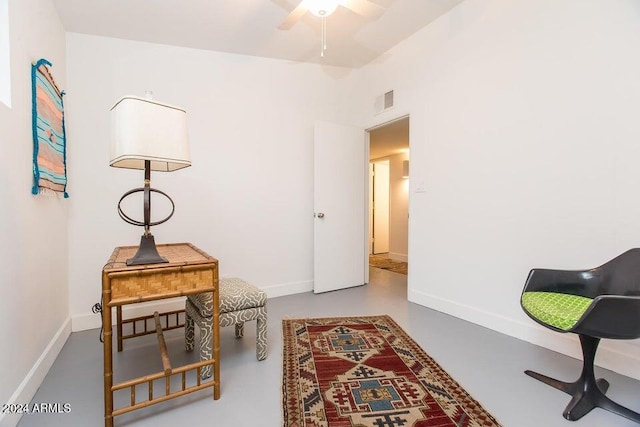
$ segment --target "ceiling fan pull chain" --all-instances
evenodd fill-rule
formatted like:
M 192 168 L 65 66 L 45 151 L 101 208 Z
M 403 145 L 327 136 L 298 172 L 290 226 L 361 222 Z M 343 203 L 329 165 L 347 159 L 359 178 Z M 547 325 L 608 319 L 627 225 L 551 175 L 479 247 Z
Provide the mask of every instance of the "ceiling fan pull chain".
M 323 17 L 323 28 L 324 32 L 323 41 L 323 50 L 326 50 L 327 48 L 327 34 L 326 21 L 326 17 Z
M 324 57 L 324 52 L 326 49 L 326 17 L 322 15 L 321 20 L 321 57 Z
M 324 18 L 321 18 L 321 41 L 320 39 L 321 45 L 321 57 L 324 57 L 324 28 L 323 26 Z

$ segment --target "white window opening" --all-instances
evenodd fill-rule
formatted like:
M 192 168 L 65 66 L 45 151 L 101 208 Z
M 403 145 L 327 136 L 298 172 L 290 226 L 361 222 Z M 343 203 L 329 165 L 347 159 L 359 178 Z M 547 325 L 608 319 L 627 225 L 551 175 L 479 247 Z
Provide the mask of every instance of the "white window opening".
M 6 106 L 11 107 L 11 89 L 10 66 L 9 24 L 8 0 L 0 0 L 0 102 L 4 103 Z

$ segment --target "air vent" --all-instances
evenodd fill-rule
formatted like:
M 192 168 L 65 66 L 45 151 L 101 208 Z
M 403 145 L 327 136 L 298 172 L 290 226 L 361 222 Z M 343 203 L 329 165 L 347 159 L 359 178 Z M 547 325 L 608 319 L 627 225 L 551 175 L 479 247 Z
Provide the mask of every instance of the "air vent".
M 386 92 L 384 95 L 384 108 L 385 110 L 389 108 L 393 107 L 394 101 L 394 94 L 393 89 L 392 91 Z
M 377 97 L 376 97 L 374 106 L 375 110 L 375 114 L 381 113 L 389 109 L 393 108 L 394 104 L 394 92 L 395 91 L 391 90 Z

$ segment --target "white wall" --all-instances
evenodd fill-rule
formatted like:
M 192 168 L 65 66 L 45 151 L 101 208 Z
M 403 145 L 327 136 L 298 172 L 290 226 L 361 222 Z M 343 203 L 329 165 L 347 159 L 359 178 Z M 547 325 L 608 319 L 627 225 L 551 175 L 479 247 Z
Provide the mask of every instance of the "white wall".
M 363 126 L 368 127 L 410 112 L 411 118 L 411 191 L 409 256 L 410 260 L 409 295 L 410 300 L 571 355 L 580 355 L 574 337 L 548 332 L 524 316 L 518 301 L 528 270 L 535 267 L 573 269 L 597 266 L 629 248 L 640 246 L 640 143 L 638 108 L 640 100 L 640 3 L 635 0 L 468 0 L 361 71 Z M 638 342 L 605 341 L 596 363 L 640 379 Z M 396 90 L 396 110 L 385 115 L 374 117 L 371 99 L 389 89 Z M 415 192 L 423 184 L 426 192 Z
M 409 153 L 401 153 L 375 159 L 375 162 L 389 160 L 389 257 L 401 261 L 407 261 L 408 257 L 408 220 L 409 198 L 409 181 L 402 178 L 403 170 L 403 161 L 409 159 Z
M 10 65 L 9 25 L 8 8 L 8 0 L 0 0 L 0 102 L 4 103 L 7 106 L 11 107 L 11 89 L 10 72 L 8 72 Z
M 12 109 L 0 103 L 0 127 L 2 134 L 4 163 L 0 171 L 0 263 L 0 288 L 3 294 L 0 300 L 0 339 L 3 349 L 0 353 L 0 403 L 22 403 L 30 401 L 70 332 L 68 312 L 67 253 L 68 199 L 54 196 L 31 196 L 33 143 L 32 136 L 32 116 L 31 63 L 43 57 L 53 64 L 51 70 L 60 88 L 66 88 L 65 32 L 50 0 L 9 0 Z M 17 424 L 17 417 L 0 415 L 0 425 L 8 426 Z
M 340 91 L 352 72 L 344 69 L 135 42 L 69 33 L 67 37 L 68 73 L 67 107 L 70 139 L 78 142 L 69 154 L 69 161 L 76 166 L 70 176 L 71 207 L 69 262 L 73 330 L 99 327 L 99 316 L 90 314 L 91 306 L 101 298 L 100 272 L 115 246 L 138 244 L 142 229 L 123 223 L 116 211 L 117 202 L 125 191 L 142 185 L 143 172 L 109 168 L 109 109 L 120 96 L 129 94 L 142 96 L 146 90 L 152 90 L 156 100 L 186 108 L 192 155 L 192 167 L 177 172 L 152 174 L 152 186 L 167 192 L 176 202 L 176 213 L 170 221 L 152 229 L 157 243 L 189 241 L 220 260 L 220 275 L 241 277 L 267 290 L 270 296 L 311 290 L 313 278 L 313 130 L 314 120 L 352 121 L 345 117 L 347 108 L 341 100 L 348 95 Z
M 389 256 L 393 259 L 407 261 L 408 253 L 408 235 L 409 189 L 409 181 L 402 178 L 403 170 L 403 161 L 409 158 L 409 153 L 401 153 L 389 157 L 390 167 L 390 215 L 389 219 L 390 239 L 390 247 Z

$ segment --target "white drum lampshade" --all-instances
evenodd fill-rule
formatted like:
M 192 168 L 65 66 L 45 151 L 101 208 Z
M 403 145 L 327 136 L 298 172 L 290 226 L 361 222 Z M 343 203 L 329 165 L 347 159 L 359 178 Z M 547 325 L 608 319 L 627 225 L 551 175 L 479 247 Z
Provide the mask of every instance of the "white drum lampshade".
M 151 170 L 158 171 L 174 171 L 191 165 L 190 154 L 186 122 L 186 112 L 181 108 L 147 99 L 131 96 L 125 96 L 116 103 L 111 109 L 111 126 L 112 132 L 111 141 L 110 166 L 134 169 L 145 169 L 145 160 L 151 160 Z

